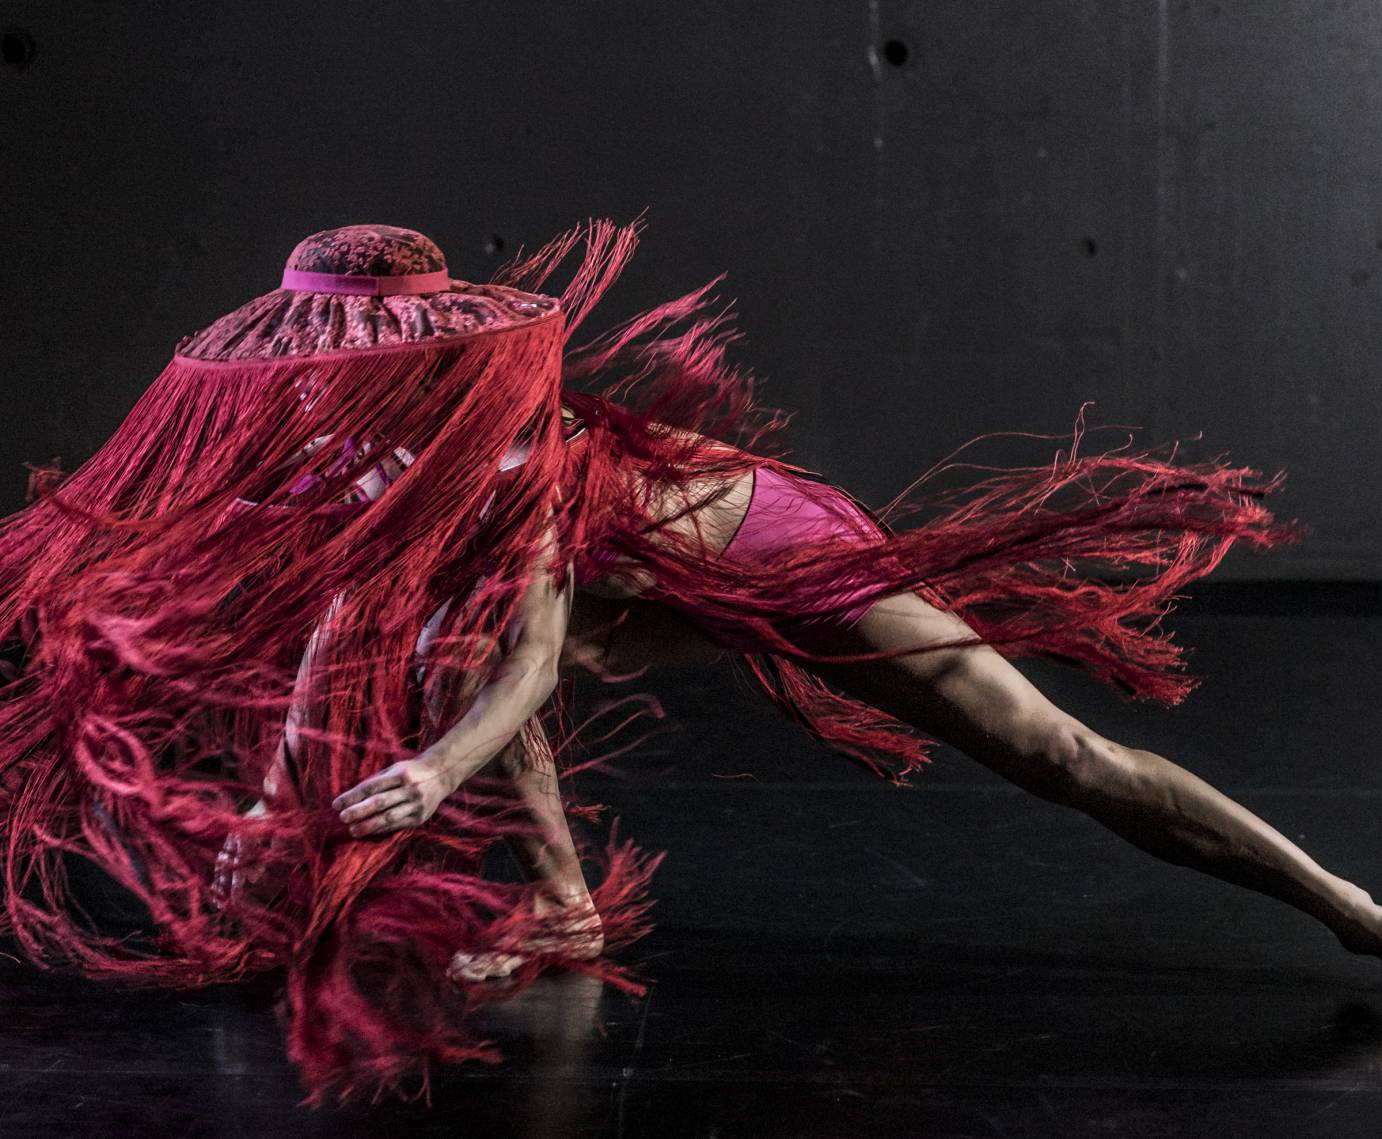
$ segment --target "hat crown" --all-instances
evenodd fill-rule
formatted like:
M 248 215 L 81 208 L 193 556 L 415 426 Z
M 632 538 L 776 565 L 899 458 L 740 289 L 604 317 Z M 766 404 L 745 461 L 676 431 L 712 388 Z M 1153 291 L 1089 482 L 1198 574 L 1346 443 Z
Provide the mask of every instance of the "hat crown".
M 477 334 L 514 330 L 546 320 L 562 312 L 560 299 L 496 283 L 475 283 L 450 278 L 444 255 L 432 240 L 415 230 L 385 225 L 353 225 L 316 232 L 297 243 L 286 263 L 284 284 L 243 304 L 178 343 L 175 356 L 210 362 L 242 362 L 313 356 L 331 352 L 413 346 L 459 341 Z M 339 287 L 354 280 L 374 283 L 370 290 Z M 304 282 L 288 282 L 289 271 L 310 277 Z M 407 288 L 379 288 L 392 277 Z
M 343 275 L 398 276 L 446 271 L 448 267 L 442 250 L 429 238 L 416 230 L 384 225 L 351 225 L 317 232 L 300 241 L 288 258 L 285 267 L 292 270 Z

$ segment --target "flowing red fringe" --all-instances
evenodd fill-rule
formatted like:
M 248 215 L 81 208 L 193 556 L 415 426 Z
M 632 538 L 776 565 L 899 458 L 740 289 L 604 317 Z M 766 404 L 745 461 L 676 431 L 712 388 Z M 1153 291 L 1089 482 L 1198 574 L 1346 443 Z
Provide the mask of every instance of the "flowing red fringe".
M 35 961 L 125 983 L 199 985 L 281 968 L 285 1037 L 311 1101 L 425 1086 L 432 1063 L 501 1058 L 465 1016 L 493 990 L 445 979 L 453 952 L 554 934 L 532 911 L 533 886 L 487 879 L 481 862 L 494 842 L 527 834 L 533 825 L 485 779 L 473 779 L 425 827 L 372 842 L 351 840 L 327 805 L 340 790 L 423 747 L 466 709 L 468 685 L 451 685 L 439 710 L 424 706 L 416 634 L 443 602 L 453 603 L 425 662 L 431 676 L 482 677 L 491 636 L 512 614 L 554 507 L 563 553 L 579 561 L 608 550 L 656 578 L 654 595 L 692 615 L 734 625 L 742 658 L 763 694 L 815 736 L 893 783 L 926 764 L 932 744 L 913 729 L 828 687 L 809 668 L 814 656 L 786 632 L 802 601 L 825 607 L 838 582 L 867 574 L 875 597 L 910 589 L 964 617 L 982 642 L 1010 656 L 1039 655 L 1067 661 L 1132 697 L 1177 703 L 1195 686 L 1161 620 L 1185 586 L 1212 570 L 1237 540 L 1262 548 L 1299 539 L 1305 528 L 1276 521 L 1261 501 L 1282 483 L 1248 468 L 1124 448 L 1082 456 L 1083 408 L 1069 446 L 1043 465 L 991 471 L 944 495 L 917 489 L 960 463 L 941 463 L 876 517 L 877 541 L 805 543 L 767 566 L 709 561 L 655 518 L 645 488 L 689 488 L 693 480 L 759 463 L 818 478 L 785 460 L 788 416 L 759 402 L 755 379 L 726 358 L 738 334 L 708 285 L 626 321 L 576 349 L 568 341 L 632 256 L 642 223 L 591 221 L 506 267 L 494 281 L 535 291 L 583 245 L 557 320 L 461 342 L 221 365 L 174 357 L 107 444 L 63 482 L 45 467 L 30 507 L 0 522 L 0 627 L 7 663 L 0 703 L 0 845 L 6 904 L 0 927 Z M 584 831 L 606 808 L 579 802 L 565 792 L 582 855 L 600 871 L 595 894 L 611 953 L 649 932 L 650 877 L 661 859 L 613 836 L 600 847 Z M 290 465 L 302 443 L 324 434 L 409 450 L 416 459 L 382 497 L 358 508 L 341 502 L 361 470 L 329 445 Z M 109 932 L 88 917 L 72 885 L 73 859 L 92 861 L 148 910 L 148 932 Z M 265 789 L 305 648 L 327 613 L 293 788 Z M 559 948 L 530 958 L 502 993 L 512 997 L 552 966 L 582 969 L 638 996 L 647 980 L 607 955 L 589 962 Z M 577 763 L 563 698 L 538 725 L 567 773 L 608 760 L 614 749 Z M 561 435 L 560 403 L 574 407 L 589 429 L 578 447 Z M 501 471 L 503 454 L 523 440 L 527 462 Z M 311 491 L 293 493 L 304 474 L 320 479 Z

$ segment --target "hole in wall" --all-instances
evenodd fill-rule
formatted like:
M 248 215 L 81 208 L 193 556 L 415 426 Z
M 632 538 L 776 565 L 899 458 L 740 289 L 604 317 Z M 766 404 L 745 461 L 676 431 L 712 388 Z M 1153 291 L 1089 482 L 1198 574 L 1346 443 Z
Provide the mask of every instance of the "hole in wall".
M 496 255 L 502 252 L 505 247 L 505 242 L 501 235 L 492 233 L 487 237 L 483 243 L 483 250 L 486 255 Z
M 910 56 L 910 49 L 905 41 L 894 38 L 884 42 L 881 49 L 881 56 L 890 66 L 901 67 L 906 64 Z
M 1081 248 L 1086 256 L 1091 258 L 1096 256 L 1098 252 L 1098 245 L 1096 239 L 1090 236 L 1085 236 L 1081 242 Z
M 16 70 L 22 70 L 29 66 L 35 54 L 35 46 L 32 36 L 24 29 L 11 27 L 0 31 L 0 60 L 6 66 Z

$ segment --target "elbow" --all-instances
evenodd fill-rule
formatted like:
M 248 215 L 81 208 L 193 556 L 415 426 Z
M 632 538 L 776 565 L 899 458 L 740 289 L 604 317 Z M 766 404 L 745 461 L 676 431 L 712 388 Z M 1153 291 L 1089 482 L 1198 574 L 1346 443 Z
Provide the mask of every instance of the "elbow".
M 556 690 L 560 678 L 559 659 L 555 654 L 549 658 L 545 658 L 538 670 L 538 676 L 537 685 L 543 702 Z
M 513 654 L 507 665 L 520 678 L 522 683 L 532 694 L 534 702 L 538 704 L 544 703 L 556 688 L 560 678 L 560 648 L 550 650 L 534 646 L 523 652 Z

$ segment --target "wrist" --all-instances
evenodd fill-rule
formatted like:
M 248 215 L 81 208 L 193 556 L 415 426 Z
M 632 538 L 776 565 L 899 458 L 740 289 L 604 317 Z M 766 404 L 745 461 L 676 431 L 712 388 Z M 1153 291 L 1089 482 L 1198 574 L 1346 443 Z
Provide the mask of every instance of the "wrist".
M 417 760 L 423 767 L 428 776 L 436 778 L 442 787 L 444 795 L 448 795 L 458 787 L 461 781 L 461 766 L 456 756 L 443 748 L 439 748 L 434 745 L 418 755 Z

